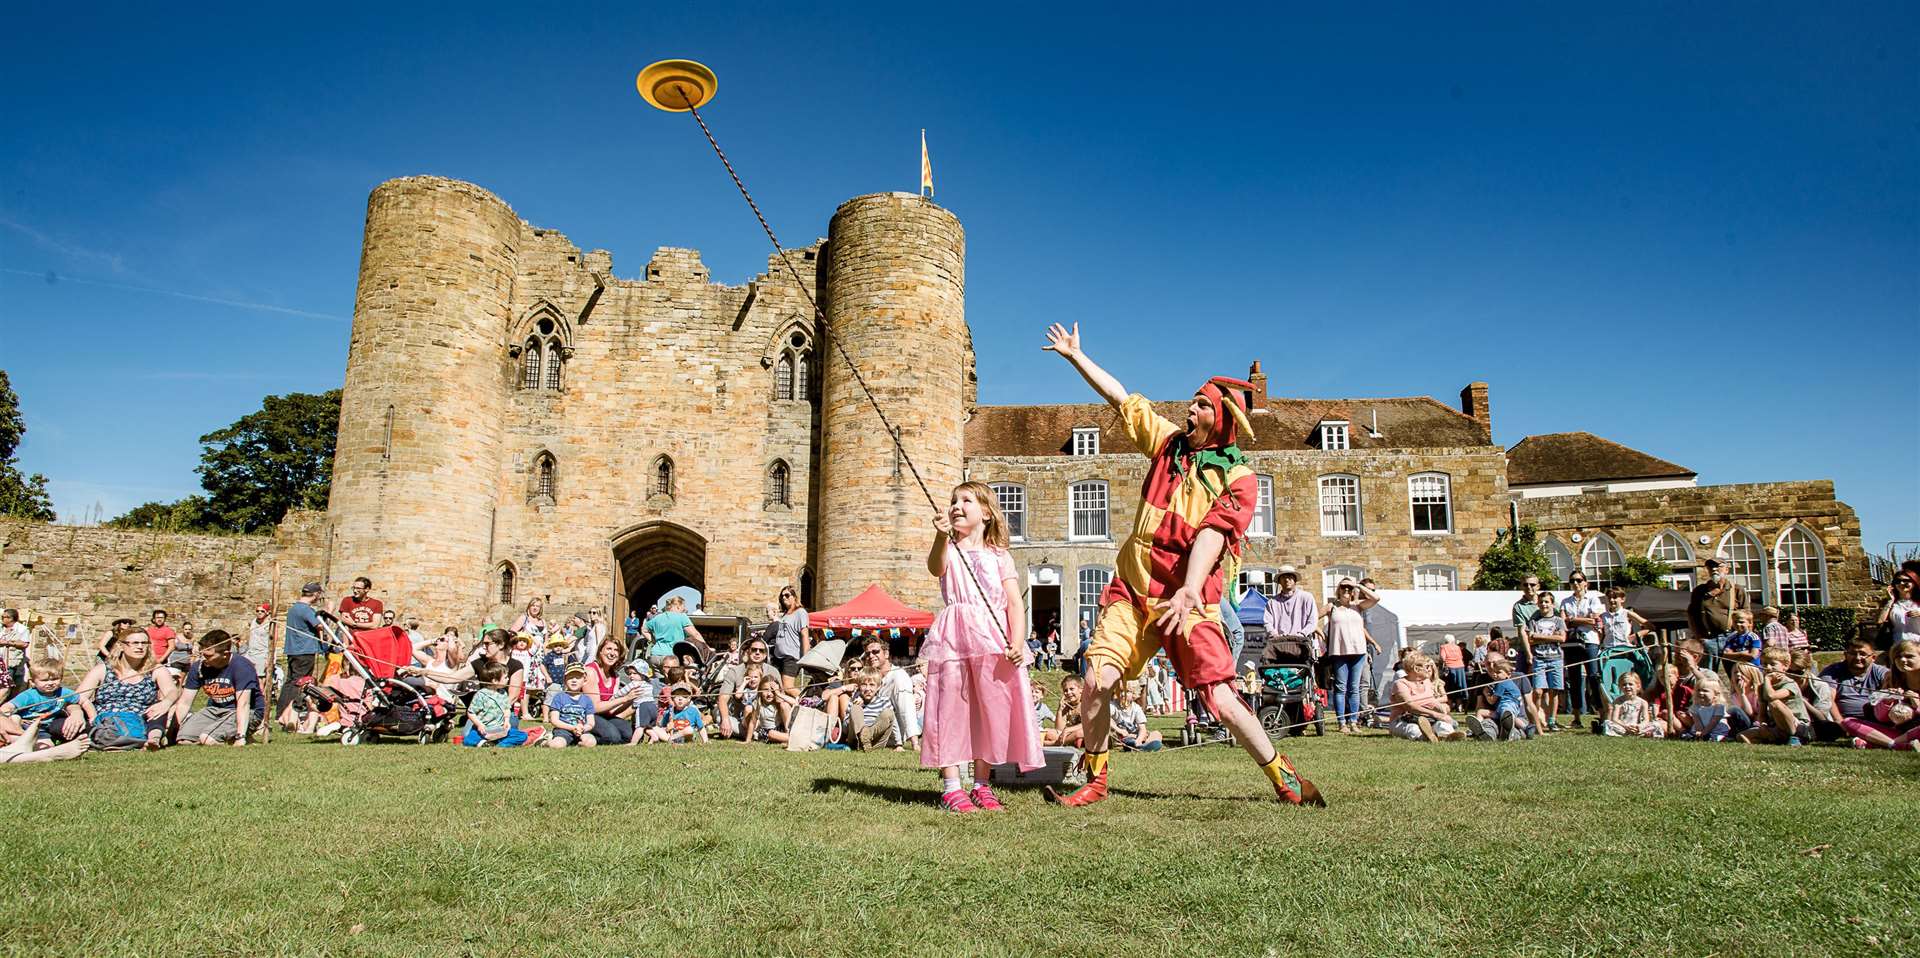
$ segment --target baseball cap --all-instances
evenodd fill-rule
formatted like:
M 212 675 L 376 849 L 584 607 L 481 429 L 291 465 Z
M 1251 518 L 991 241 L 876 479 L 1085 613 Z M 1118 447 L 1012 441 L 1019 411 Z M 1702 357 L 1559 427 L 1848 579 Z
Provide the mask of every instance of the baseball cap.
M 262 602 L 257 606 L 256 611 L 272 612 L 272 604 L 269 602 Z
M 322 587 L 320 583 L 316 582 L 309 582 L 302 586 L 301 591 L 303 595 L 313 595 L 322 593 Z
M 563 672 L 563 676 L 580 675 L 584 675 L 585 671 L 585 667 L 578 663 L 570 663 L 565 668 Z
M 673 695 L 683 695 L 691 696 L 695 694 L 693 688 L 687 684 L 681 683 L 673 686 L 669 693 Z

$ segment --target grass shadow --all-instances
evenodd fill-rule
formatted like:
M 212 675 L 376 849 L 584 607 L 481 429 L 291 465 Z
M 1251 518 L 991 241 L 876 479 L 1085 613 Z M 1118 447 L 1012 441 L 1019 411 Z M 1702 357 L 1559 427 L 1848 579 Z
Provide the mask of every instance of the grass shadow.
M 819 777 L 812 781 L 810 789 L 814 794 L 827 794 L 839 788 L 898 804 L 926 807 L 935 796 L 926 788 L 913 788 L 839 778 Z

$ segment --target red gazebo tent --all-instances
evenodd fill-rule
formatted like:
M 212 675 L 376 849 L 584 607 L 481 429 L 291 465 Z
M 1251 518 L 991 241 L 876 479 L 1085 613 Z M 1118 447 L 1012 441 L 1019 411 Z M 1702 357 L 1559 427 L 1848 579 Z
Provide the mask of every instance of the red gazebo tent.
M 839 606 L 809 612 L 809 628 L 816 630 L 887 629 L 893 628 L 923 630 L 930 627 L 934 619 L 934 613 L 913 609 L 898 601 L 876 583 L 853 599 Z

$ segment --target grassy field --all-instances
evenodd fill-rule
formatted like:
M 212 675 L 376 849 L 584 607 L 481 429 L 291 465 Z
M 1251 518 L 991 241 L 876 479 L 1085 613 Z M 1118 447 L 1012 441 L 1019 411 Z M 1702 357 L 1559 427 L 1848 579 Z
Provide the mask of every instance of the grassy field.
M 15 902 L 0 953 L 114 955 L 1014 955 L 1736 955 L 1920 953 L 1919 761 L 1915 755 L 1614 740 L 1570 734 L 1513 744 L 1413 745 L 1374 735 L 1288 741 L 1290 753 L 1333 803 L 1326 811 L 1281 807 L 1237 749 L 1210 747 L 1116 758 L 1117 796 L 1091 810 L 1049 808 L 1036 792 L 1011 792 L 1008 815 L 943 816 L 910 753 L 791 753 L 742 744 L 557 751 L 316 743 L 285 737 L 266 747 L 91 756 L 77 762 L 5 768 L 0 787 L 12 819 L 4 862 Z

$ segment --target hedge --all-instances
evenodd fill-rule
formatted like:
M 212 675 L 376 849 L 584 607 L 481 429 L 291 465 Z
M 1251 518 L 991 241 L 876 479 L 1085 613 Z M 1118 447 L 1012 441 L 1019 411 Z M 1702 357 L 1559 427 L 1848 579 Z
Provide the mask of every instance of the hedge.
M 1856 610 L 1847 607 L 1825 606 L 1803 606 L 1790 608 L 1800 614 L 1803 628 L 1808 636 L 1810 647 L 1816 651 L 1842 651 L 1847 639 L 1855 630 Z M 1782 609 L 1783 615 L 1790 610 Z

